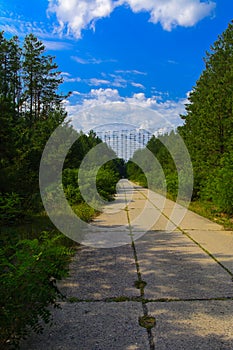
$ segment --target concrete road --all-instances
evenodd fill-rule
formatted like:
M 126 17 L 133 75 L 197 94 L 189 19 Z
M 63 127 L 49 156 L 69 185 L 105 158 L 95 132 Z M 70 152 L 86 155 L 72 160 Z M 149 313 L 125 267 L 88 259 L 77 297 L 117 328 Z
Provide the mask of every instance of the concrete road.
M 96 218 L 78 250 L 71 264 L 70 277 L 60 283 L 61 289 L 67 297 L 67 301 L 61 303 L 62 309 L 53 311 L 54 323 L 51 329 L 47 327 L 42 335 L 33 335 L 21 344 L 23 350 L 29 349 L 33 350 L 46 349 L 108 350 L 112 349 L 127 350 L 162 350 L 201 349 L 218 350 L 233 349 L 233 233 L 225 230 L 220 226 L 153 192 L 135 185 L 126 180 L 121 180 L 116 201 L 107 205 L 103 214 Z

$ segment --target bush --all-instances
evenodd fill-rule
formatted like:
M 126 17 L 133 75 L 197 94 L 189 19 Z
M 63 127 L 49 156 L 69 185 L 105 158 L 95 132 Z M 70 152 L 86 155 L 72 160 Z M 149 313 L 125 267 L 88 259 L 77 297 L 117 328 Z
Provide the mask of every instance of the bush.
M 166 178 L 167 192 L 175 199 L 177 197 L 178 189 L 178 180 L 177 173 L 171 173 L 167 175 L 166 174 Z
M 137 178 L 138 179 L 136 179 L 140 186 L 141 185 L 142 187 L 146 187 L 146 188 L 148 187 L 146 175 L 143 173 L 141 174 L 139 174 Z
M 0 224 L 11 224 L 15 222 L 15 220 L 16 220 L 23 216 L 22 199 L 17 193 L 0 193 Z
M 116 185 L 119 179 L 119 174 L 113 170 L 108 168 L 101 167 L 96 175 L 96 169 L 86 170 L 82 170 L 80 184 L 82 192 L 86 195 L 85 199 L 90 203 L 97 201 L 96 194 L 96 189 L 101 197 L 106 200 L 112 200 L 114 195 L 116 191 Z M 65 194 L 67 199 L 71 205 L 79 204 L 84 202 L 80 191 L 79 182 L 79 173 L 78 169 L 65 169 L 63 172 L 63 185 Z
M 211 187 L 213 188 L 213 202 L 218 206 L 221 211 L 230 215 L 233 214 L 233 180 L 232 182 L 233 176 L 233 155 L 227 154 L 222 159 L 220 168 L 218 168 L 217 173 L 217 175 L 213 184 L 215 184 L 215 188 Z
M 97 213 L 97 212 L 94 208 L 90 207 L 87 203 L 82 203 L 73 206 L 73 210 L 80 219 L 86 222 L 90 222 Z
M 116 192 L 116 185 L 119 180 L 119 178 L 115 173 L 113 170 L 100 168 L 100 169 L 97 174 L 96 183 L 96 187 L 99 194 L 106 200 L 112 200 L 114 195 Z
M 28 240 L 22 240 L 14 245 L 4 247 L 0 249 L 1 286 L 0 287 L 0 306 L 1 320 L 2 324 L 0 338 L 0 344 L 3 346 L 8 343 L 17 348 L 21 338 L 25 338 L 31 329 L 37 333 L 41 333 L 43 329 L 41 320 L 47 323 L 51 320 L 51 314 L 48 308 L 49 304 L 58 307 L 57 301 L 62 296 L 56 285 L 56 280 L 59 280 L 68 275 L 68 266 L 71 250 L 59 244 L 60 235 L 53 238 L 49 238 L 48 234 L 44 233 L 40 239 Z

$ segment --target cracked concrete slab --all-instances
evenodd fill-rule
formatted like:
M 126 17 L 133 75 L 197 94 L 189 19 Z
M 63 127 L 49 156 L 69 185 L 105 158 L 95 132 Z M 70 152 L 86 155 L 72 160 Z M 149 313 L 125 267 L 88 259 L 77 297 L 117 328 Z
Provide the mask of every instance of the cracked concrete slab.
M 205 230 L 201 229 L 195 230 L 186 230 L 187 233 L 196 241 L 208 251 L 212 253 L 217 259 L 220 262 L 231 271 L 233 275 L 233 231 Z
M 70 276 L 59 283 L 60 290 L 69 297 L 74 297 L 82 299 L 101 299 L 120 296 L 135 297 L 139 296 L 139 292 L 134 286 L 135 280 L 137 280 L 137 274 L 132 249 L 130 245 L 126 245 L 118 248 L 104 249 L 99 249 L 82 246 L 77 252 L 70 265 Z
M 195 350 L 228 350 L 233 349 L 233 300 L 219 301 L 214 301 L 173 302 L 167 303 L 149 303 L 148 305 L 149 313 L 156 318 L 156 326 L 153 330 L 155 349 L 164 350 L 184 350 L 188 349 Z
M 226 232 L 218 225 L 177 205 L 172 215 L 177 221 L 186 212 L 178 227 L 173 231 L 175 227 L 169 219 L 175 204 L 160 195 L 134 185 L 123 180 L 119 189 L 119 202 L 110 203 L 110 207 L 94 221 L 88 236 L 88 243 L 108 244 L 119 242 L 122 246 L 100 249 L 83 246 L 78 250 L 71 264 L 70 277 L 59 283 L 63 293 L 70 297 L 73 303 L 62 303 L 62 310 L 53 310 L 55 324 L 50 328 L 46 326 L 45 333 L 41 335 L 34 335 L 22 344 L 22 350 L 38 350 L 44 348 L 51 350 L 155 350 L 187 350 L 228 350 L 233 349 L 233 292 L 232 271 L 233 267 L 232 248 L 232 233 Z M 149 331 L 139 326 L 138 317 L 150 315 L 156 318 L 156 327 Z M 96 234 L 97 227 L 106 229 L 101 237 Z M 142 231 L 156 218 L 151 231 Z M 132 244 L 125 245 L 126 237 Z M 146 201 L 149 192 L 150 202 Z M 136 280 L 141 287 L 137 289 Z M 106 240 L 97 242 L 98 238 Z M 117 228 L 116 232 L 111 228 Z M 114 237 L 118 232 L 119 236 Z
M 148 338 L 146 330 L 138 325 L 138 319 L 142 314 L 142 308 L 140 303 L 126 302 L 119 303 L 89 302 L 82 302 L 80 303 L 61 303 L 62 310 L 54 310 L 54 324 L 52 328 L 46 327 L 43 335 L 35 335 L 22 343 L 21 350 L 39 350 L 43 349 L 54 350 L 113 350 L 117 349 L 122 350 L 143 350 L 148 349 Z
M 145 297 L 150 299 L 169 298 L 208 298 L 228 296 L 233 296 L 233 286 L 232 277 L 210 257 L 188 238 L 179 232 L 158 232 L 151 231 L 135 242 L 139 265 L 143 280 L 147 282 L 145 290 Z

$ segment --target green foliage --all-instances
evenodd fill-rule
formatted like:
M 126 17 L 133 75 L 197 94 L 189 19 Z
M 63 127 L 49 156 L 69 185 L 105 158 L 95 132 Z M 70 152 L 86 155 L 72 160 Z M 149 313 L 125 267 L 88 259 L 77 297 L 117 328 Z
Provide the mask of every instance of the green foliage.
M 16 193 L 3 193 L 5 194 L 0 193 L 0 224 L 11 224 L 15 223 L 15 221 L 23 216 L 22 200 L 18 194 Z
M 87 153 L 94 147 L 102 142 L 96 135 L 93 131 L 90 131 L 88 135 L 85 134 L 81 132 L 77 134 L 77 139 L 74 143 L 70 149 L 68 153 L 65 161 L 64 168 L 71 168 L 69 169 L 75 168 L 79 168 L 82 161 Z
M 217 168 L 215 170 L 204 184 L 204 186 L 201 192 L 201 198 L 204 200 L 210 200 L 223 212 L 232 216 L 233 212 L 233 185 L 232 181 L 233 177 L 233 154 L 225 154 L 220 163 L 220 166 Z
M 76 132 L 65 122 L 66 114 L 63 108 L 62 100 L 66 97 L 58 93 L 62 78 L 53 57 L 45 54 L 45 46 L 32 34 L 26 36 L 22 45 L 15 36 L 8 41 L 0 31 L 0 136 L 1 140 L 0 149 L 0 220 L 3 225 L 0 238 L 3 245 L 0 251 L 1 284 L 0 289 L 1 334 L 0 345 L 6 346 L 9 342 L 17 347 L 21 338 L 28 335 L 29 328 L 37 332 L 42 332 L 41 321 L 49 322 L 51 317 L 48 305 L 57 306 L 57 301 L 61 295 L 55 283 L 67 275 L 70 250 L 66 248 L 67 243 L 62 235 L 43 234 L 40 238 L 40 234 L 26 227 L 26 222 L 31 216 L 42 212 L 42 204 L 39 191 L 39 169 L 40 161 L 45 145 L 53 131 L 61 124 L 65 125 L 70 132 Z M 65 161 L 63 175 L 63 183 L 64 191 L 68 200 L 79 217 L 85 221 L 89 221 L 97 212 L 83 201 L 78 181 L 79 167 L 86 155 L 102 141 L 92 131 L 87 135 L 80 133 L 78 138 L 68 153 Z M 85 175 L 87 175 L 85 185 L 92 202 L 97 200 L 94 191 L 96 186 L 101 197 L 107 200 L 111 200 L 115 192 L 115 186 L 124 170 L 124 162 L 120 160 L 107 161 L 115 156 L 114 152 L 105 144 L 101 153 L 102 159 L 93 152 L 91 154 Z M 48 183 L 51 188 L 49 201 L 53 204 L 56 200 L 57 185 Z M 26 213 L 24 218 L 25 230 L 9 224 L 16 224 L 16 220 Z M 96 159 L 105 164 L 96 173 L 95 185 L 93 188 L 93 171 L 97 169 Z M 45 226 L 47 231 L 51 229 L 51 223 Z M 55 156 L 60 154 L 59 144 Z
M 229 214 L 233 213 L 232 167 L 233 151 L 232 143 L 233 139 L 233 97 L 232 93 L 233 87 L 233 22 L 231 22 L 226 30 L 220 35 L 215 43 L 211 46 L 210 51 L 206 55 L 205 62 L 206 66 L 189 97 L 189 103 L 186 107 L 187 114 L 181 117 L 185 120 L 184 126 L 179 128 L 179 132 L 184 139 L 190 153 L 194 170 L 194 193 L 193 198 L 212 201 L 219 209 Z
M 187 178 L 185 175 L 185 166 L 183 158 L 182 146 L 179 135 L 173 131 L 169 134 L 160 135 L 157 139 L 154 135 L 149 141 L 146 149 L 136 151 L 131 161 L 127 162 L 127 173 L 130 179 L 137 182 L 141 185 L 145 187 L 149 186 L 149 188 L 164 194 L 167 192 L 174 198 L 176 198 L 178 194 L 178 186 L 182 189 L 179 193 L 179 196 L 186 197 L 188 191 L 184 189 Z M 182 179 L 182 184 L 178 183 L 178 175 L 180 180 Z M 169 150 L 172 150 L 173 154 L 171 154 Z
M 58 306 L 57 301 L 62 296 L 56 285 L 56 281 L 68 275 L 68 265 L 71 253 L 70 250 L 59 244 L 60 235 L 52 238 L 45 232 L 39 239 L 29 240 L 22 240 L 15 244 L 3 246 L 0 250 L 1 284 L 0 288 L 1 320 L 1 337 L 0 341 L 3 346 L 8 342 L 17 346 L 21 338 L 27 336 L 29 332 L 29 328 L 38 333 L 42 332 L 43 328 L 40 321 L 42 320 L 47 324 L 51 319 L 51 314 L 48 308 L 49 305 Z
M 140 182 L 139 178 L 145 176 L 142 170 L 133 160 L 129 160 L 126 165 L 126 173 L 128 178 L 133 181 L 138 181 Z
M 97 212 L 94 208 L 90 207 L 87 203 L 83 202 L 79 204 L 74 204 L 72 207 L 77 216 L 82 220 L 86 222 L 90 222 L 93 218 L 94 217 L 96 216 Z
M 3 31 L 0 33 L 0 106 L 1 111 L 0 116 L 0 122 L 1 126 L 0 133 L 1 140 L 0 153 L 0 191 L 4 193 L 12 191 L 24 197 L 24 207 L 31 204 L 30 196 L 36 198 L 35 194 L 39 193 L 38 183 L 39 165 L 41 156 L 45 145 L 53 130 L 64 121 L 66 114 L 61 103 L 65 96 L 57 94 L 57 90 L 62 81 L 61 75 L 57 70 L 57 66 L 54 62 L 54 57 L 44 55 L 45 49 L 44 45 L 32 34 L 26 36 L 22 46 L 16 36 L 9 40 L 4 37 Z
M 80 134 L 77 140 L 73 145 L 65 161 L 63 173 L 63 187 L 67 199 L 71 205 L 75 205 L 83 203 L 86 201 L 90 204 L 95 202 L 95 207 L 100 202 L 100 198 L 107 200 L 112 200 L 116 190 L 116 184 L 124 173 L 125 167 L 124 161 L 120 159 L 114 159 L 116 156 L 114 152 L 105 144 L 99 139 L 93 131 L 92 131 L 87 135 L 80 133 Z M 82 194 L 84 194 L 84 199 Z
M 116 191 L 116 185 L 119 180 L 119 174 L 112 170 L 103 166 L 98 171 L 98 168 L 93 168 L 92 170 L 88 170 L 82 171 L 81 186 L 79 182 L 79 169 L 64 169 L 63 174 L 63 185 L 65 194 L 67 199 L 71 205 L 74 205 L 82 203 L 87 200 L 89 204 L 98 201 L 97 193 L 105 200 L 112 200 L 114 195 Z M 80 191 L 80 185 L 82 191 L 85 195 L 85 200 L 84 200 Z
M 233 176 L 233 154 L 229 155 L 228 157 L 227 153 L 224 158 L 221 161 L 220 167 L 218 170 L 218 172 L 216 180 L 216 190 L 215 194 L 213 198 L 214 202 L 219 206 L 220 210 L 221 210 L 226 213 L 232 215 L 233 213 L 233 180 L 232 182 Z
M 22 46 L 16 36 L 9 40 L 4 38 L 4 34 L 0 31 L 0 136 L 1 140 L 0 149 L 0 202 L 1 240 L 2 246 L 0 252 L 1 284 L 0 288 L 1 336 L 0 342 L 5 348 L 7 340 L 17 345 L 21 337 L 26 335 L 29 327 L 38 332 L 42 330 L 40 323 L 41 320 L 48 322 L 51 314 L 47 308 L 50 304 L 57 306 L 56 301 L 60 295 L 55 281 L 67 275 L 70 251 L 64 247 L 65 242 L 63 238 L 57 236 L 53 238 L 46 233 L 39 239 L 33 238 L 39 234 L 27 229 L 20 233 L 18 219 L 28 220 L 26 213 L 33 211 L 37 213 L 43 209 L 39 193 L 39 169 L 40 159 L 45 145 L 53 130 L 65 120 L 66 114 L 61 103 L 65 96 L 57 94 L 57 90 L 62 80 L 53 57 L 44 55 L 45 47 L 38 39 L 31 34 L 26 36 Z M 19 236 L 29 237 L 24 241 Z
M 82 195 L 81 195 L 78 183 L 78 169 L 68 169 L 68 168 L 63 170 L 63 186 L 65 194 L 67 199 L 71 205 L 76 204 L 84 202 L 83 201 Z
M 119 174 L 116 174 L 115 171 L 107 168 L 100 168 L 97 174 L 96 181 L 96 187 L 98 192 L 102 198 L 106 200 L 110 200 L 113 199 L 113 196 L 116 192 L 116 185 L 119 180 Z
M 171 174 L 173 173 L 171 173 L 166 176 L 166 184 L 168 193 L 173 197 L 176 198 L 178 193 L 178 182 L 177 173 Z

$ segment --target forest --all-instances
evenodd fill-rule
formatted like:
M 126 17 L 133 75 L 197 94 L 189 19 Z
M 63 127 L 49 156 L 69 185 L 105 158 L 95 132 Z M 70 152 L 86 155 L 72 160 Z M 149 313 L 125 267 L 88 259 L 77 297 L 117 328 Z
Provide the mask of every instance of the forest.
M 78 187 L 78 173 L 81 162 L 90 149 L 102 142 L 91 130 L 88 135 L 76 132 L 67 120 L 67 115 L 62 102 L 70 95 L 64 96 L 58 92 L 60 85 L 63 81 L 54 57 L 47 54 L 45 46 L 32 34 L 26 36 L 22 44 L 16 36 L 8 40 L 1 31 L 0 36 L 0 158 L 0 238 L 1 242 L 0 255 L 0 275 L 1 279 L 0 294 L 0 317 L 1 323 L 0 348 L 18 347 L 21 339 L 27 336 L 31 330 L 42 333 L 42 320 L 47 323 L 51 321 L 51 313 L 47 306 L 58 307 L 58 300 L 64 298 L 57 287 L 57 281 L 68 275 L 70 258 L 74 254 L 77 243 L 72 241 L 58 231 L 49 219 L 43 207 L 39 189 L 39 169 L 41 156 L 47 141 L 54 130 L 59 126 L 65 129 L 70 129 L 77 134 L 77 140 L 70 149 L 65 159 L 63 167 L 63 186 L 65 195 L 74 212 L 84 221 L 90 221 L 98 212 L 85 202 Z M 113 199 L 116 184 L 122 175 L 124 164 L 123 160 L 113 159 L 101 166 L 97 174 L 97 189 L 101 197 L 108 201 Z M 115 153 L 105 144 L 105 150 L 110 158 L 116 158 Z M 91 178 L 91 162 L 86 174 L 86 186 Z M 93 194 L 89 201 L 97 201 Z
M 185 123 L 172 132 L 157 137 L 153 136 L 146 146 L 158 160 L 163 170 L 157 172 L 157 176 L 152 178 L 151 185 L 155 190 L 165 192 L 175 200 L 180 186 L 185 199 L 187 186 L 191 180 L 188 175 L 187 166 L 181 151 L 181 138 L 185 143 L 191 159 L 193 171 L 193 187 L 191 208 L 200 213 L 232 228 L 233 200 L 233 95 L 233 22 L 231 22 L 225 30 L 212 45 L 204 58 L 205 68 L 196 83 L 189 95 L 185 114 L 180 116 Z M 139 159 L 144 159 L 143 150 L 138 150 L 127 164 L 128 177 L 146 186 L 151 177 L 152 171 L 149 166 L 145 174 L 135 161 Z M 169 147 L 173 149 L 173 155 L 168 151 Z

